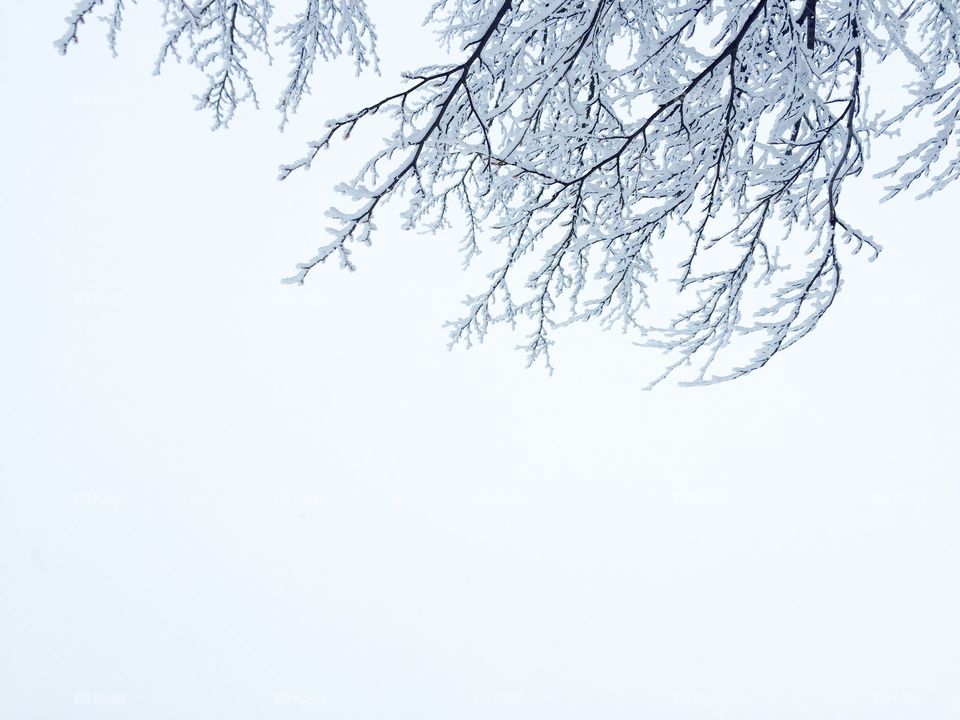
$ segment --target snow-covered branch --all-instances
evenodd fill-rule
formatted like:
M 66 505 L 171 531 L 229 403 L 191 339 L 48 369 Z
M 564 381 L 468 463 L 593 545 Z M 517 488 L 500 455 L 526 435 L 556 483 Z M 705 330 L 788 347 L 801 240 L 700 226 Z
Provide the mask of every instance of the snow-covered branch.
M 63 36 L 54 43 L 61 54 L 66 54 L 71 43 L 77 43 L 80 26 L 86 22 L 99 6 L 109 6 L 110 10 L 106 15 L 99 17 L 108 25 L 107 41 L 112 53 L 117 57 L 117 36 L 122 26 L 125 7 L 125 0 L 78 0 L 73 12 L 64 19 L 67 24 L 67 30 Z M 134 4 L 137 0 L 131 0 Z
M 294 22 L 279 28 L 282 41 L 290 47 L 291 69 L 288 77 L 289 81 L 276 108 L 283 114 L 282 126 L 286 124 L 289 114 L 297 110 L 304 95 L 310 92 L 309 80 L 318 59 L 329 60 L 346 53 L 353 57 L 357 75 L 366 67 L 372 65 L 375 71 L 379 73 L 379 61 L 376 51 L 376 34 L 362 0 L 307 0 L 306 8 L 299 14 Z
M 856 2 L 793 3 L 783 0 L 724 3 L 599 0 L 595 2 L 461 2 L 441 0 L 429 12 L 446 43 L 463 43 L 465 58 L 459 65 L 423 68 L 407 75 L 407 88 L 331 123 L 305 159 L 281 169 L 281 177 L 309 164 L 320 150 L 373 114 L 390 113 L 396 124 L 395 134 L 343 190 L 357 205 L 334 213 L 333 238 L 288 281 L 301 283 L 312 269 L 334 255 L 352 269 L 351 244 L 370 241 L 375 211 L 392 195 L 408 196 L 407 223 L 436 230 L 447 226 L 452 207 L 459 207 L 469 229 L 463 245 L 469 261 L 486 245 L 499 251 L 501 258 L 490 266 L 488 286 L 467 298 L 465 315 L 451 324 L 451 343 L 481 341 L 494 324 L 527 325 L 527 360 L 547 363 L 555 329 L 573 322 L 593 320 L 636 333 L 639 341 L 670 353 L 667 372 L 694 363 L 694 383 L 728 379 L 754 370 L 814 328 L 840 287 L 839 242 L 877 250 L 878 246 L 841 216 L 841 193 L 845 180 L 861 171 L 863 54 L 870 46 L 861 30 L 865 10 Z M 651 325 L 645 318 L 653 285 L 672 282 L 683 306 L 668 325 Z M 751 357 L 720 367 L 720 352 L 737 342 L 753 347 Z
M 280 169 L 282 179 L 306 167 L 335 140 L 345 140 L 374 116 L 386 116 L 393 127 L 383 146 L 370 153 L 351 182 L 339 185 L 346 203 L 332 212 L 331 238 L 287 280 L 297 284 L 330 258 L 353 270 L 356 245 L 369 244 L 385 203 L 403 197 L 405 226 L 437 231 L 463 225 L 464 263 L 487 261 L 486 281 L 466 298 L 463 315 L 449 324 L 451 344 L 480 342 L 498 323 L 524 329 L 527 360 L 550 366 L 556 331 L 578 321 L 618 327 L 639 342 L 667 353 L 661 380 L 679 371 L 695 384 L 727 380 L 754 371 L 814 329 L 837 298 L 844 262 L 864 249 L 871 260 L 881 249 L 843 204 L 848 181 L 863 171 L 871 138 L 892 138 L 917 120 L 932 127 L 887 170 L 890 197 L 916 186 L 927 195 L 960 178 L 960 0 L 435 0 L 426 13 L 442 44 L 459 54 L 459 60 L 409 71 L 396 91 L 329 123 L 304 158 Z M 181 50 L 210 76 L 210 87 L 199 99 L 225 125 L 241 100 L 256 98 L 244 61 L 250 52 L 268 53 L 269 0 L 165 0 L 169 35 L 161 59 Z M 285 120 L 308 92 L 315 61 L 347 53 L 358 68 L 377 67 L 374 33 L 362 0 L 307 0 L 294 21 L 278 30 L 293 63 L 278 106 Z M 869 76 L 894 59 L 914 72 L 905 104 L 881 97 L 882 113 L 868 117 Z M 77 28 L 103 0 L 82 0 L 70 18 L 61 49 L 76 40 Z M 108 18 L 119 29 L 123 3 L 117 0 Z
M 270 31 L 275 8 L 272 0 L 161 0 L 166 34 L 153 70 L 157 75 L 167 59 L 185 60 L 203 72 L 207 80 L 201 92 L 195 95 L 198 108 L 211 112 L 214 128 L 227 126 L 240 105 L 248 101 L 259 107 L 259 101 L 248 60 L 253 53 L 270 59 L 272 44 L 289 46 L 291 66 L 288 84 L 282 92 L 277 106 L 282 116 L 281 126 L 285 125 L 309 90 L 309 80 L 318 60 L 330 60 L 345 54 L 352 56 L 358 73 L 367 66 L 378 67 L 375 31 L 363 0 L 306 0 L 306 5 L 292 22 Z M 79 0 L 74 10 L 66 19 L 68 30 L 55 44 L 61 53 L 66 53 L 70 44 L 78 42 L 80 26 L 93 16 L 99 6 L 109 5 L 110 11 L 100 18 L 108 24 L 108 44 L 116 56 L 117 36 L 122 26 L 126 0 Z

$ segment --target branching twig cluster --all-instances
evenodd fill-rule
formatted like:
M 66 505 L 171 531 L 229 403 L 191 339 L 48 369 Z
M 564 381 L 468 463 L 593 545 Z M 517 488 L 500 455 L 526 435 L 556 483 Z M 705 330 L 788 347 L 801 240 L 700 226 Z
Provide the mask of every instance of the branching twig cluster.
M 353 270 L 352 247 L 370 241 L 376 215 L 392 196 L 407 197 L 406 224 L 436 231 L 464 220 L 464 262 L 489 252 L 488 283 L 466 299 L 465 314 L 450 324 L 451 344 L 477 342 L 499 323 L 525 327 L 527 359 L 549 365 L 556 329 L 582 320 L 620 327 L 669 355 L 661 379 L 689 366 L 694 384 L 733 379 L 760 367 L 815 328 L 839 292 L 843 251 L 877 254 L 880 247 L 843 212 L 842 193 L 848 180 L 862 172 L 870 137 L 893 135 L 916 114 L 932 117 L 936 131 L 888 170 L 890 197 L 926 180 L 926 193 L 945 187 L 960 175 L 955 131 L 960 111 L 960 5 L 954 0 L 436 0 L 427 14 L 445 44 L 461 50 L 463 61 L 411 71 L 399 91 L 330 123 L 304 159 L 281 168 L 281 179 L 310 164 L 319 152 L 376 114 L 390 117 L 394 131 L 350 183 L 339 186 L 351 205 L 333 212 L 332 238 L 287 281 L 299 283 L 330 257 Z M 296 65 L 279 108 L 294 111 L 306 87 L 313 58 L 348 49 L 363 66 L 373 31 L 333 30 L 321 0 L 314 0 L 282 37 L 305 62 Z M 164 0 L 195 48 L 206 34 L 234 37 L 246 47 L 263 48 L 270 2 L 211 0 L 187 12 Z M 874 119 L 867 118 L 865 72 L 896 56 L 916 72 L 908 103 Z M 658 323 L 649 318 L 653 294 L 666 283 L 677 291 L 673 319 Z M 233 7 L 248 29 L 231 36 L 234 23 L 205 25 L 201 9 Z M 217 55 L 241 95 L 250 91 L 238 55 Z M 361 2 L 340 1 L 340 12 L 355 28 L 370 28 Z M 62 46 L 75 39 L 77 23 L 103 0 L 81 0 Z M 238 93 L 224 89 L 203 97 L 209 108 Z M 110 23 L 119 29 L 123 2 L 117 0 Z M 748 357 L 730 360 L 728 349 L 748 348 Z M 207 50 L 190 58 L 206 68 Z
M 260 106 L 247 61 L 252 52 L 271 59 L 273 4 L 270 0 L 160 0 L 167 35 L 155 64 L 155 75 L 169 58 L 183 59 L 206 74 L 208 84 L 195 96 L 199 109 L 211 111 L 214 128 L 227 126 L 240 105 L 247 100 Z M 346 53 L 353 57 L 357 73 L 367 66 L 378 67 L 375 30 L 367 14 L 364 0 L 302 0 L 306 5 L 292 22 L 276 29 L 276 42 L 288 47 L 291 66 L 287 84 L 277 105 L 284 126 L 310 89 L 309 81 L 318 60 L 329 60 Z M 101 18 L 108 24 L 108 44 L 117 55 L 117 36 L 124 18 L 125 0 L 79 0 L 74 10 L 66 19 L 68 30 L 55 44 L 64 55 L 71 44 L 78 42 L 80 26 L 102 7 L 107 11 Z
M 338 213 L 334 238 L 289 281 L 300 283 L 315 266 L 335 255 L 351 269 L 350 245 L 368 241 L 375 211 L 391 195 L 407 193 L 409 223 L 440 229 L 454 204 L 462 208 L 469 224 L 464 246 L 468 261 L 480 251 L 481 238 L 502 249 L 485 288 L 468 298 L 466 314 L 451 325 L 451 343 L 481 341 L 494 324 L 527 322 L 527 360 L 549 363 L 554 329 L 575 321 L 594 320 L 637 332 L 641 341 L 671 354 L 664 377 L 683 365 L 696 361 L 695 383 L 729 379 L 763 366 L 773 355 L 810 332 L 832 302 L 840 284 L 839 242 L 878 251 L 878 246 L 843 217 L 838 205 L 844 181 L 862 170 L 862 59 L 872 40 L 860 30 L 866 10 L 855 2 L 792 3 L 787 0 L 754 0 L 747 2 L 600 0 L 589 2 L 442 2 L 435 3 L 430 16 L 441 24 L 445 40 L 466 39 L 465 60 L 457 66 L 428 68 L 409 74 L 406 89 L 332 123 L 304 160 L 280 171 L 283 178 L 373 113 L 391 113 L 398 130 L 343 191 L 357 201 L 353 210 Z M 688 247 L 674 278 L 685 306 L 666 327 L 652 327 L 642 321 L 650 286 L 665 272 L 661 258 L 682 242 Z M 716 368 L 719 351 L 750 336 L 753 356 L 720 372 Z M 768 301 L 745 312 L 746 297 L 764 293 Z M 617 48 L 626 60 L 612 60 Z

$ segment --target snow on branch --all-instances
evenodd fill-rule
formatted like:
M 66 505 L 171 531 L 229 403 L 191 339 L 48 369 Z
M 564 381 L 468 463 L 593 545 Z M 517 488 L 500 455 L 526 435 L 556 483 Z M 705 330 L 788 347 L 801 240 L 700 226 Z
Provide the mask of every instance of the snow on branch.
M 352 270 L 351 245 L 370 242 L 375 213 L 392 196 L 405 195 L 407 225 L 440 230 L 456 207 L 468 226 L 463 246 L 467 262 L 488 249 L 499 257 L 488 267 L 488 285 L 467 297 L 465 315 L 450 324 L 451 344 L 480 342 L 495 324 L 524 325 L 528 363 L 542 361 L 550 369 L 554 331 L 573 322 L 592 321 L 619 327 L 669 355 L 663 379 L 680 367 L 694 366 L 693 383 L 721 381 L 749 373 L 812 330 L 832 303 L 840 284 L 839 246 L 880 248 L 844 218 L 840 201 L 845 180 L 862 171 L 865 124 L 862 116 L 864 52 L 880 52 L 880 42 L 860 29 L 885 17 L 856 1 L 794 3 L 784 0 L 717 3 L 706 0 L 543 2 L 439 0 L 429 11 L 444 43 L 463 47 L 462 63 L 408 72 L 406 88 L 330 123 L 304 159 L 281 168 L 281 178 L 311 163 L 317 153 L 376 113 L 392 117 L 395 133 L 342 191 L 357 204 L 334 213 L 333 239 L 286 281 L 300 284 L 316 266 L 335 256 Z M 645 319 L 655 285 L 672 282 L 682 306 L 667 325 L 653 325 Z M 722 351 L 738 342 L 754 348 L 746 359 L 721 362 Z
M 305 6 L 292 22 L 271 31 L 274 9 L 273 0 L 161 0 L 166 36 L 153 69 L 158 75 L 167 59 L 185 60 L 203 72 L 208 82 L 195 97 L 198 109 L 211 112 L 214 129 L 227 126 L 242 103 L 250 102 L 259 108 L 259 100 L 248 64 L 251 54 L 259 54 L 270 60 L 272 44 L 289 46 L 291 66 L 288 83 L 277 104 L 282 116 L 281 127 L 286 124 L 310 89 L 308 81 L 318 60 L 330 60 L 345 54 L 352 56 L 358 73 L 367 66 L 378 68 L 375 31 L 363 0 L 306 0 Z M 71 43 L 78 43 L 79 29 L 100 5 L 110 4 L 110 11 L 100 18 L 108 24 L 108 45 L 117 55 L 117 36 L 122 26 L 126 0 L 79 0 L 74 10 L 66 19 L 68 31 L 54 44 L 63 55 Z
M 53 44 L 61 54 L 66 54 L 70 44 L 78 42 L 79 27 L 92 15 L 97 7 L 106 5 L 105 0 L 78 0 L 77 4 L 72 13 L 65 18 L 68 28 L 64 35 Z M 125 4 L 124 0 L 112 0 L 108 14 L 100 17 L 108 26 L 107 40 L 109 48 L 115 57 L 117 56 L 117 36 L 122 26 Z M 129 0 L 135 4 L 137 0 Z
M 392 125 L 384 144 L 370 152 L 351 182 L 340 184 L 344 205 L 330 212 L 330 239 L 286 281 L 301 284 L 315 268 L 331 260 L 352 271 L 355 247 L 371 243 L 384 204 L 404 198 L 404 225 L 437 232 L 464 226 L 461 244 L 465 265 L 485 260 L 486 280 L 466 297 L 463 316 L 449 323 L 450 344 L 481 342 L 497 324 L 522 329 L 527 360 L 551 367 L 555 336 L 564 327 L 584 321 L 617 328 L 666 355 L 661 380 L 679 373 L 695 384 L 725 381 L 752 372 L 817 328 L 842 286 L 842 263 L 862 251 L 875 258 L 881 246 L 851 218 L 842 198 L 850 180 L 863 172 L 871 139 L 893 138 L 906 127 L 929 126 L 885 172 L 889 198 L 916 187 L 923 196 L 949 186 L 960 177 L 960 0 L 435 0 L 426 11 L 442 45 L 459 54 L 457 61 L 408 71 L 396 91 L 328 123 L 302 159 L 280 168 L 281 180 L 310 165 L 319 153 L 379 115 Z M 226 124 L 239 102 L 256 97 L 244 63 L 249 52 L 268 53 L 269 0 L 165 0 L 169 37 L 161 58 L 182 51 L 211 78 L 199 104 L 214 111 L 217 124 Z M 316 60 L 348 53 L 358 69 L 377 66 L 374 32 L 362 0 L 301 0 L 300 14 L 277 32 L 293 63 L 278 107 L 285 123 L 307 92 Z M 870 76 L 890 60 L 913 72 L 904 103 L 885 95 L 867 109 Z M 104 0 L 80 0 L 58 48 L 76 41 L 78 27 Z M 123 3 L 117 0 L 107 20 L 119 29 Z
M 330 60 L 342 54 L 349 54 L 354 60 L 357 76 L 365 68 L 372 65 L 374 70 L 379 74 L 379 61 L 376 51 L 376 34 L 362 0 L 307 0 L 307 5 L 294 22 L 278 29 L 283 43 L 290 46 L 291 68 L 286 86 L 277 107 L 283 117 L 281 127 L 287 123 L 289 113 L 296 112 L 304 95 L 310 92 L 309 80 L 318 58 Z

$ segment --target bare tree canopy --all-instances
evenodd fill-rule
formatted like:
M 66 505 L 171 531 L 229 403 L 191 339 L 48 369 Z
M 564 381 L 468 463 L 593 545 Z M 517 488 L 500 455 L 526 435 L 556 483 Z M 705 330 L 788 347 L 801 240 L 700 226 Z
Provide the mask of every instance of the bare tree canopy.
M 955 128 L 960 110 L 960 3 L 945 0 L 438 0 L 426 11 L 443 44 L 462 53 L 462 61 L 408 71 L 398 91 L 330 123 L 304 159 L 281 168 L 281 178 L 309 165 L 319 152 L 375 114 L 388 115 L 394 131 L 349 183 L 340 186 L 348 205 L 332 212 L 332 238 L 287 281 L 301 284 L 314 268 L 332 258 L 352 271 L 354 246 L 370 242 L 376 213 L 393 195 L 406 197 L 405 225 L 438 231 L 465 224 L 462 247 L 467 264 L 483 251 L 489 282 L 467 298 L 465 315 L 450 324 L 451 343 L 479 341 L 500 322 L 522 329 L 528 361 L 549 363 L 556 330 L 576 321 L 593 321 L 618 327 L 668 354 L 660 380 L 683 367 L 694 384 L 729 380 L 755 370 L 814 329 L 838 294 L 844 253 L 876 256 L 880 246 L 842 208 L 844 182 L 863 170 L 871 138 L 895 137 L 908 119 L 923 117 L 935 129 L 919 144 L 906 146 L 894 167 L 875 169 L 888 180 L 888 198 L 916 185 L 924 195 L 947 186 L 960 174 Z M 284 119 L 300 105 L 316 61 L 348 52 L 359 70 L 377 64 L 374 31 L 363 0 L 307 0 L 293 22 L 270 31 L 274 5 L 270 0 L 161 0 L 169 33 L 156 65 L 181 52 L 210 78 L 198 105 L 213 112 L 215 127 L 227 124 L 242 100 L 257 100 L 245 62 L 249 52 L 270 53 L 271 35 L 290 52 L 292 70 L 278 105 Z M 901 103 L 868 108 L 866 80 L 885 63 L 906 67 L 913 76 Z M 80 0 L 58 45 L 65 52 L 84 20 L 104 5 L 111 48 L 121 25 L 125 0 Z M 652 323 L 650 310 L 663 305 L 677 307 L 668 323 Z

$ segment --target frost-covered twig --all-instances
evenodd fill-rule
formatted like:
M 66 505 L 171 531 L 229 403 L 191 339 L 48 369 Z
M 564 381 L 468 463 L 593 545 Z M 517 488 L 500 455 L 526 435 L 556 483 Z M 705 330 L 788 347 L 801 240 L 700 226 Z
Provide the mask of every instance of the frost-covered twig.
M 227 126 L 241 104 L 248 101 L 259 107 L 259 100 L 248 64 L 251 54 L 259 54 L 270 60 L 272 43 L 290 45 L 291 67 L 288 84 L 282 93 L 278 105 L 282 118 L 281 126 L 285 125 L 309 89 L 308 81 L 318 60 L 330 60 L 347 53 L 353 58 L 358 73 L 367 66 L 378 68 L 375 31 L 363 0 L 306 0 L 307 4 L 292 23 L 277 28 L 275 37 L 270 29 L 275 7 L 273 0 L 161 0 L 166 36 L 154 67 L 157 75 L 167 59 L 185 60 L 203 72 L 207 80 L 201 92 L 195 95 L 198 109 L 210 111 L 214 128 Z M 54 45 L 65 55 L 70 44 L 78 42 L 79 27 L 107 0 L 79 0 L 73 12 L 66 19 L 68 30 Z M 115 56 L 117 51 L 117 36 L 122 26 L 126 0 L 109 0 L 110 12 L 102 18 L 108 23 L 108 43 Z
M 64 19 L 67 24 L 67 30 L 63 36 L 53 43 L 61 54 L 66 54 L 70 44 L 78 42 L 79 27 L 94 13 L 95 9 L 106 4 L 105 0 L 78 0 L 73 12 Z M 110 0 L 111 9 L 108 13 L 100 18 L 108 25 L 107 40 L 109 48 L 115 57 L 117 56 L 117 36 L 122 26 L 125 8 L 125 0 Z M 131 0 L 133 4 L 137 0 Z
M 309 80 L 318 59 L 329 60 L 346 53 L 354 59 L 357 76 L 365 68 L 371 65 L 379 74 L 379 60 L 376 49 L 376 34 L 362 0 L 307 0 L 306 8 L 297 16 L 295 21 L 278 29 L 282 42 L 290 46 L 291 68 L 288 77 L 289 81 L 281 96 L 277 108 L 282 114 L 281 128 L 285 125 L 291 112 L 296 112 L 304 95 L 310 92 Z

